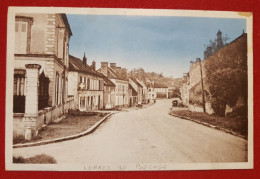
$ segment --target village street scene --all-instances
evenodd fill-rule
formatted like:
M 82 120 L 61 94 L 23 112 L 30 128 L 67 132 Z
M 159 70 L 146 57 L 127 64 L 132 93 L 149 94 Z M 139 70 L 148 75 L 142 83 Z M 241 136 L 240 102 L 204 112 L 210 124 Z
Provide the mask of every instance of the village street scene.
M 102 170 L 115 170 L 119 168 L 109 168 L 111 164 L 138 164 L 136 169 L 145 169 L 142 163 L 215 163 L 248 162 L 248 100 L 247 37 L 245 20 L 237 19 L 227 19 L 159 17 L 77 15 L 61 13 L 48 14 L 34 13 L 19 13 L 15 14 L 14 45 L 13 96 L 13 152 L 13 164 L 82 164 L 92 166 L 88 170 L 98 170 L 92 167 L 102 163 Z M 206 24 L 213 27 L 202 28 Z M 157 170 L 158 166 L 153 166 L 152 170 Z

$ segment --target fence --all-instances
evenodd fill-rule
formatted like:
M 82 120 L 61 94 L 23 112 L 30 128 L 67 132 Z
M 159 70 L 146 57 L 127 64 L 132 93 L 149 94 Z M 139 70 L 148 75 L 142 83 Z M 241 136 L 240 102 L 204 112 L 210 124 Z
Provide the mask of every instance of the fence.
M 192 104 L 188 104 L 190 105 L 188 107 L 190 111 L 199 112 L 203 112 L 203 107 L 201 106 L 196 105 Z M 211 106 L 211 103 L 206 102 L 205 105 L 205 107 L 206 113 L 211 114 L 215 113 L 214 112 L 214 111 Z
M 42 127 L 55 119 L 56 119 L 63 116 L 64 114 L 68 113 L 69 109 L 74 109 L 74 101 L 73 97 L 69 97 L 64 104 L 58 106 L 52 107 L 48 107 L 43 109 L 39 111 L 38 116 L 36 120 L 36 125 L 35 123 L 36 128 L 35 130 L 37 131 L 42 128 Z M 20 135 L 24 135 L 25 126 L 24 113 L 14 113 L 13 118 L 13 133 L 14 137 L 16 137 Z

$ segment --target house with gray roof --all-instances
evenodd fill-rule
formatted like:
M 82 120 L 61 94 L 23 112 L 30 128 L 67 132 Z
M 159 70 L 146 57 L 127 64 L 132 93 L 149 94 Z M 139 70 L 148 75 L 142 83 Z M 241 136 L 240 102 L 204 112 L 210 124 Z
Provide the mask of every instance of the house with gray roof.
M 75 109 L 79 109 L 81 111 L 91 111 L 99 109 L 102 109 L 104 104 L 103 99 L 103 97 L 104 83 L 106 83 L 106 85 L 111 85 L 109 81 L 104 82 L 104 79 L 104 75 L 96 71 L 96 64 L 94 60 L 91 65 L 88 65 L 86 56 L 84 55 L 83 60 L 80 59 L 71 55 L 69 57 L 69 63 L 68 86 L 68 95 L 72 95 L 74 98 L 75 105 Z

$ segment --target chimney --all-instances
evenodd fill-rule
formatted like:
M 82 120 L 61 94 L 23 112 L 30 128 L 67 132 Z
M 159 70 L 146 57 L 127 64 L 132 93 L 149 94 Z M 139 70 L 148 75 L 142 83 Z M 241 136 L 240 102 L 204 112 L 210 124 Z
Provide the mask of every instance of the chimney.
M 116 70 L 116 63 L 110 63 L 110 67 L 114 70 Z
M 101 73 L 103 73 L 106 77 L 108 74 L 108 62 L 101 62 Z
M 85 55 L 85 51 L 84 53 L 83 61 L 83 65 L 86 65 L 87 63 L 87 59 Z
M 92 64 L 93 65 L 91 65 L 94 71 L 95 69 L 96 71 L 96 63 L 93 59 Z

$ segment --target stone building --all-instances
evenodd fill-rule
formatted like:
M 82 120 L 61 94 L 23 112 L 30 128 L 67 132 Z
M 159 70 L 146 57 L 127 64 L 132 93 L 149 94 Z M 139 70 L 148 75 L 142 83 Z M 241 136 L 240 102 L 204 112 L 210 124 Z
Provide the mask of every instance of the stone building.
M 34 136 L 37 135 L 39 129 L 50 121 L 61 116 L 69 110 L 71 98 L 68 98 L 67 88 L 68 78 L 69 54 L 68 56 L 69 46 L 69 40 L 72 34 L 67 18 L 65 14 L 44 14 L 18 13 L 15 17 L 15 38 L 14 61 L 14 72 L 13 95 L 13 110 L 14 114 L 13 129 L 14 137 L 23 136 L 29 140 Z
M 136 106 L 137 104 L 137 98 L 138 94 L 136 90 L 130 85 L 132 84 L 129 84 L 128 92 L 129 100 L 129 107 Z
M 217 45 L 217 51 L 209 56 L 204 60 L 199 60 L 201 59 L 197 58 L 196 61 L 191 61 L 190 65 L 189 78 L 182 86 L 181 95 L 186 105 L 190 106 L 191 110 L 194 106 L 195 105 L 197 109 L 195 110 L 203 112 L 203 105 L 205 108 L 205 112 L 209 113 L 210 114 L 214 112 L 212 108 L 211 107 L 210 98 L 210 94 L 209 85 L 206 80 L 206 70 L 205 63 L 209 60 L 215 60 L 220 57 L 223 56 L 231 51 L 236 51 L 234 50 L 239 49 L 242 47 L 246 47 L 247 45 L 247 37 L 246 33 L 244 33 L 236 39 L 229 43 L 224 46 L 222 41 L 221 40 L 221 33 L 219 30 L 217 36 L 218 36 L 217 41 L 219 45 Z M 238 103 L 244 103 L 241 97 L 238 101 Z M 187 95 L 187 90 L 188 92 L 188 98 Z M 187 102 L 187 98 L 188 100 L 190 102 Z M 203 88 L 204 90 L 201 89 Z
M 142 103 L 144 104 L 148 103 L 148 90 L 147 86 L 143 81 L 136 79 L 139 84 L 142 85 Z
M 156 99 L 157 98 L 168 98 L 168 87 L 165 85 L 153 82 L 149 84 L 148 87 L 148 91 L 149 99 L 152 100 Z
M 183 80 L 182 80 L 183 82 L 180 88 L 180 92 L 181 98 L 183 105 L 188 106 L 189 104 L 189 84 L 190 82 L 189 77 L 189 73 L 185 73 L 183 76 Z
M 91 66 L 88 65 L 86 56 L 84 55 L 83 60 L 80 59 L 70 55 L 69 58 L 69 63 L 68 86 L 68 95 L 72 95 L 74 97 L 75 107 L 75 108 L 80 110 L 81 111 L 91 111 L 104 108 L 103 107 L 103 96 L 104 84 L 103 75 L 95 70 L 96 66 L 95 61 L 93 61 Z
M 141 105 L 142 104 L 143 94 L 143 87 L 137 80 L 133 78 L 129 78 L 129 83 L 134 89 L 137 93 L 137 104 Z
M 114 83 L 101 73 L 103 75 L 104 83 L 104 91 L 103 96 L 104 108 L 107 109 L 113 109 L 115 106 L 115 89 L 116 85 Z
M 108 66 L 108 62 L 101 62 L 101 68 L 97 71 L 100 72 L 104 75 L 111 81 L 115 84 L 115 106 L 119 107 L 128 106 L 129 102 L 128 95 L 128 80 L 121 77 L 123 76 L 119 75 L 121 74 L 121 67 L 117 67 L 116 64 L 117 63 L 110 63 L 110 67 Z
M 206 59 L 217 52 L 220 49 L 224 47 L 224 43 L 223 40 L 225 40 L 225 42 L 227 37 L 223 38 L 225 37 L 222 37 L 222 32 L 219 30 L 216 35 L 217 35 L 216 41 L 215 42 L 211 42 L 211 44 L 209 44 L 204 52 L 204 59 Z

